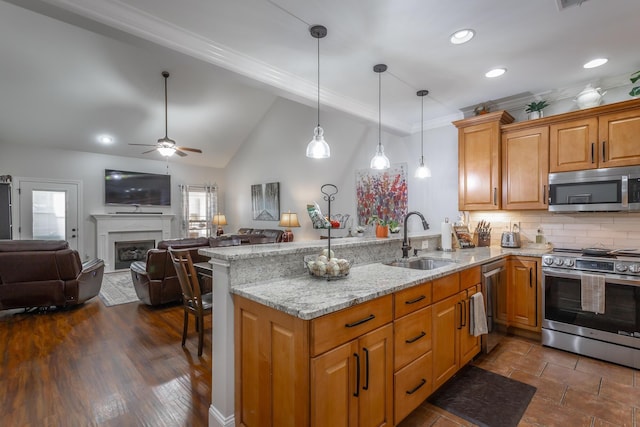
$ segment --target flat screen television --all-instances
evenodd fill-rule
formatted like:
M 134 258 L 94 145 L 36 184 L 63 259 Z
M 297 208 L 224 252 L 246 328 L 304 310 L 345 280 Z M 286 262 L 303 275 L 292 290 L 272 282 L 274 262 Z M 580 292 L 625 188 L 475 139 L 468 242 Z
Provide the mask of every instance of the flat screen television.
M 171 184 L 170 175 L 166 175 L 126 171 L 105 169 L 105 203 L 108 205 L 128 205 L 151 206 L 171 206 Z

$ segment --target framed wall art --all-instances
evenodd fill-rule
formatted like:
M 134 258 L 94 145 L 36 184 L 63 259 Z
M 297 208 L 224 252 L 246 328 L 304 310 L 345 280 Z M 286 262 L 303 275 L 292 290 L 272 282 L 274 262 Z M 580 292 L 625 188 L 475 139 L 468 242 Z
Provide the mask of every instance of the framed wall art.
M 379 171 L 368 169 L 356 170 L 357 225 L 366 225 L 369 218 L 375 216 L 387 222 L 394 220 L 400 223 L 408 211 L 407 167 L 406 163 L 391 165 L 390 169 Z
M 279 221 L 280 217 L 279 194 L 279 182 L 273 182 L 275 183 L 257 184 L 251 186 L 251 190 L 252 212 L 254 220 L 269 221 Z

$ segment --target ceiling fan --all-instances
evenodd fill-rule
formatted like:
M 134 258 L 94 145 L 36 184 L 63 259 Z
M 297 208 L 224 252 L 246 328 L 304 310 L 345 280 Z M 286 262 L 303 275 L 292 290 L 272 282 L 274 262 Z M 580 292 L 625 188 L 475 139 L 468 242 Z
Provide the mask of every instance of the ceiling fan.
M 176 145 L 175 141 L 168 137 L 167 103 L 167 80 L 170 75 L 166 70 L 161 73 L 165 80 L 165 137 L 158 139 L 157 144 L 139 144 L 131 143 L 128 145 L 141 146 L 146 146 L 155 147 L 152 149 L 144 152 L 141 154 L 146 154 L 157 150 L 161 155 L 167 157 L 171 156 L 175 153 L 182 157 L 188 155 L 183 151 L 188 151 L 196 153 L 202 153 L 202 150 L 195 148 L 185 147 Z

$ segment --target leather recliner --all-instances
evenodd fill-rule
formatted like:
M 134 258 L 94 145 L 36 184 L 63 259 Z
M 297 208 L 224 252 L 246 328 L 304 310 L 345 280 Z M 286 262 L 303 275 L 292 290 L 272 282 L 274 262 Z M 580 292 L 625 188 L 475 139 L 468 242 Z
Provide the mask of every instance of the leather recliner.
M 0 310 L 20 308 L 51 307 L 62 308 L 83 303 L 99 294 L 104 270 L 104 261 L 97 259 L 82 263 L 77 251 L 69 248 L 68 242 L 61 240 L 0 240 Z
M 156 249 L 152 249 L 147 252 L 145 262 L 139 261 L 133 262 L 130 267 L 134 288 L 139 299 L 147 305 L 153 306 L 182 301 L 182 290 L 170 255 L 167 249 L 171 247 L 175 249 L 189 249 L 193 263 L 206 262 L 210 259 L 205 256 L 198 254 L 198 250 L 203 247 L 210 247 L 209 239 L 205 237 L 195 238 L 172 239 L 159 242 Z M 211 284 L 208 280 L 202 283 L 202 293 L 211 292 Z

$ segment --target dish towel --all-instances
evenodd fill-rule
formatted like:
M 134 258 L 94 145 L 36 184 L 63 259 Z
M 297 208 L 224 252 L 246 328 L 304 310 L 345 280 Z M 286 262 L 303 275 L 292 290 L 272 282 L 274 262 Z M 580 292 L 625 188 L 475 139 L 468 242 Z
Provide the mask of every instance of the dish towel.
M 605 279 L 604 275 L 582 273 L 581 276 L 581 307 L 583 311 L 587 311 L 599 314 L 605 314 Z
M 471 296 L 471 301 L 470 308 L 471 312 L 470 316 L 471 320 L 470 325 L 470 331 L 472 335 L 477 336 L 488 333 L 486 314 L 484 304 L 484 299 L 482 293 L 478 292 Z

